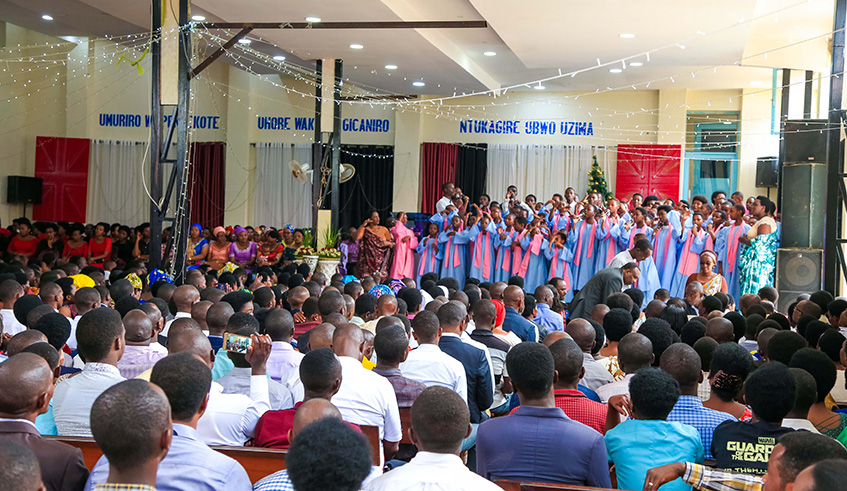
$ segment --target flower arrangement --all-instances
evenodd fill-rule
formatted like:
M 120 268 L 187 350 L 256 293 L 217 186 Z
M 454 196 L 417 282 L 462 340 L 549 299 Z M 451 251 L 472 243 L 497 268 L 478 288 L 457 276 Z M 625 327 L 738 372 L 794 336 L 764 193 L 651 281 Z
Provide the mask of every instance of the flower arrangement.
M 303 245 L 295 252 L 295 256 L 298 257 L 308 256 L 312 256 L 316 255 L 316 251 L 311 247 L 309 246 Z
M 331 227 L 327 227 L 322 231 L 322 235 L 323 245 L 327 248 L 335 248 L 338 243 L 340 236 L 340 229 L 334 231 Z
M 318 255 L 320 259 L 341 259 L 341 252 L 337 249 L 333 247 L 324 247 L 318 251 Z
M 304 236 L 301 248 L 304 247 L 310 248 L 314 247 L 314 236 L 311 228 L 303 229 L 303 236 Z

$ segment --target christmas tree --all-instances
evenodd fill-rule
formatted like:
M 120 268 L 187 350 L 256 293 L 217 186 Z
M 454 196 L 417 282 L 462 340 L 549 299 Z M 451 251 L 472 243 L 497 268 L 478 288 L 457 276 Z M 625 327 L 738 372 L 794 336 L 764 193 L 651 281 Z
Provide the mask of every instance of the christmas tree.
M 605 176 L 597 161 L 596 155 L 593 158 L 593 163 L 588 173 L 589 180 L 588 191 L 590 193 L 594 192 L 598 193 L 606 199 L 612 197 L 612 194 L 608 191 Z

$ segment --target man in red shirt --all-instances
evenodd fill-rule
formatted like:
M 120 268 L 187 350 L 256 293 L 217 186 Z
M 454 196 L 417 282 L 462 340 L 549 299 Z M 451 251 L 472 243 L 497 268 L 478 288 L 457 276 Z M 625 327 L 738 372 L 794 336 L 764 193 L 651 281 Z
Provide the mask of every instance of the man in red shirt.
M 554 384 L 555 405 L 564 411 L 567 416 L 604 434 L 607 428 L 607 417 L 609 417 L 610 428 L 616 425 L 619 421 L 617 411 L 611 410 L 615 414 L 610 414 L 607 405 L 588 399 L 583 393 L 578 390 L 578 384 L 585 372 L 583 365 L 583 354 L 578 345 L 572 339 L 562 339 L 552 344 L 549 348 L 553 356 L 557 375 Z

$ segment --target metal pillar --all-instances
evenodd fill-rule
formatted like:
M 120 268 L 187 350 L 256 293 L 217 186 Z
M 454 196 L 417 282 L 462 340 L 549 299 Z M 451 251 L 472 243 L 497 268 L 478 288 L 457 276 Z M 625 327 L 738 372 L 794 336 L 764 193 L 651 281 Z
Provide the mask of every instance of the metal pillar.
M 781 97 L 779 117 L 779 144 L 778 167 L 779 171 L 778 176 L 777 199 L 777 205 L 778 209 L 782 209 L 783 203 L 783 170 L 785 163 L 785 122 L 788 118 L 790 87 L 790 69 L 782 69 L 781 92 Z
M 150 236 L 152 245 L 154 237 L 161 237 L 162 223 L 160 216 L 160 210 L 157 204 L 161 201 L 162 193 L 162 181 L 160 153 L 162 133 L 161 129 L 162 119 L 160 86 L 161 70 L 161 44 L 160 39 L 152 42 L 150 53 L 151 57 L 151 82 L 152 96 L 151 111 L 150 169 L 150 192 L 152 199 L 150 206 Z M 154 36 L 161 35 L 161 25 L 162 21 L 161 2 L 157 0 L 152 0 L 152 31 Z M 151 247 L 149 251 L 149 270 L 161 268 L 161 252 L 159 248 Z
M 173 224 L 172 235 L 172 244 L 175 249 L 173 270 L 175 284 L 183 284 L 186 268 L 186 252 L 190 218 L 188 206 L 189 183 L 186 168 L 189 162 L 188 141 L 188 127 L 190 122 L 188 104 L 190 93 L 190 81 L 191 33 L 187 28 L 189 21 L 189 0 L 179 0 L 179 23 L 180 27 L 178 65 L 178 88 L 179 96 L 177 110 L 177 150 L 175 166 L 176 171 L 175 181 L 179 187 L 178 201 Z
M 842 103 L 844 62 L 845 26 L 847 19 L 847 0 L 836 0 L 831 56 L 830 94 L 828 120 L 827 157 L 827 193 L 823 275 L 824 289 L 839 296 L 840 274 L 847 276 L 847 268 L 843 246 L 847 242 L 842 233 L 842 217 L 845 211 L 844 206 L 847 195 L 843 165 L 842 149 L 844 144 L 841 140 L 841 126 L 843 119 Z
M 339 59 L 335 59 L 334 80 L 333 132 L 332 145 L 332 155 L 330 180 L 331 206 L 331 230 L 338 230 L 340 198 L 339 191 L 340 163 L 341 117 L 341 102 L 340 104 L 342 77 L 343 61 Z M 335 244 L 327 244 L 326 247 L 331 247 Z
M 314 131 L 313 158 L 312 167 L 313 171 L 312 178 L 312 222 L 313 240 L 316 241 L 318 224 L 318 200 L 320 199 L 322 174 L 321 173 L 321 168 L 323 160 L 322 135 L 321 130 L 321 104 L 322 72 L 322 60 L 318 59 L 316 62 L 316 89 Z
M 804 112 L 803 119 L 811 119 L 812 115 L 813 81 L 813 76 L 814 72 L 810 70 L 805 71 L 804 98 Z

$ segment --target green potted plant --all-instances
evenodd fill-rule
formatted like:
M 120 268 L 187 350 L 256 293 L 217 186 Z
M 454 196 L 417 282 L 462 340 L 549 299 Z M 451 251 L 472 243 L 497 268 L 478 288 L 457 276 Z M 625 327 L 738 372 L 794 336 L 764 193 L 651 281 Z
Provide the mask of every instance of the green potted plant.
M 319 249 L 317 253 L 319 257 L 318 266 L 318 270 L 330 277 L 338 272 L 338 268 L 341 257 L 341 253 L 336 247 L 340 234 L 340 230 L 334 230 L 329 226 L 322 231 L 322 236 L 324 247 Z

